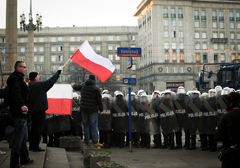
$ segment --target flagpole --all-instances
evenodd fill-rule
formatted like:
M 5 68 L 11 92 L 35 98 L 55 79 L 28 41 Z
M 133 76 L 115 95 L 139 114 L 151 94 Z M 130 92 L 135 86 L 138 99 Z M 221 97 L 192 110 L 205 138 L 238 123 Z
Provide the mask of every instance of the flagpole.
M 69 57 L 69 60 L 65 63 L 61 69 L 62 71 L 63 69 L 71 59 Z

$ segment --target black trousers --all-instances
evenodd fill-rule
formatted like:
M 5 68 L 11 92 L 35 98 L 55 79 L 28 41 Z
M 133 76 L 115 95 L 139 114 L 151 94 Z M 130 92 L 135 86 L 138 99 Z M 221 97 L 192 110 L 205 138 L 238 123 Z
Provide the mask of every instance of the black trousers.
M 30 136 L 30 147 L 34 148 L 38 148 L 39 146 L 39 145 L 41 138 L 42 132 L 44 127 L 45 117 L 45 110 L 44 112 L 34 113 L 32 115 L 32 124 Z

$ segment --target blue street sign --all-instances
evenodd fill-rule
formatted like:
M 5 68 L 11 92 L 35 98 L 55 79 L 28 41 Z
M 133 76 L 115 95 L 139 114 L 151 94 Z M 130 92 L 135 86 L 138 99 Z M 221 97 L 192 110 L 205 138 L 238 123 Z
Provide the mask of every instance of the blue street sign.
M 131 68 L 132 66 L 132 57 L 130 57 L 127 61 L 127 69 Z
M 132 48 L 122 47 L 118 47 L 117 50 L 117 56 L 126 57 L 141 57 L 141 48 Z
M 130 85 L 136 85 L 136 78 L 123 78 L 123 84 Z

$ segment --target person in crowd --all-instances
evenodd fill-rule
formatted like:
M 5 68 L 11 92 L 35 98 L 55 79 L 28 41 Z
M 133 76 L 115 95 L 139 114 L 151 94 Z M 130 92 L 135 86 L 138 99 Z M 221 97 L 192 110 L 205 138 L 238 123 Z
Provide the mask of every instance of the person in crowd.
M 74 90 L 81 91 L 81 103 L 80 109 L 82 114 L 84 133 L 84 145 L 88 145 L 90 137 L 90 128 L 89 128 L 91 125 L 92 141 L 95 147 L 102 147 L 103 145 L 99 143 L 98 126 L 98 109 L 102 114 L 103 108 L 101 92 L 99 88 L 96 84 L 94 75 L 90 75 L 89 77 L 84 84 L 80 85 L 76 85 L 76 84 L 72 86 Z
M 29 154 L 27 146 L 28 133 L 26 117 L 28 111 L 29 99 L 29 94 L 26 83 L 24 81 L 24 76 L 26 71 L 27 71 L 26 67 L 25 62 L 21 61 L 17 61 L 14 66 L 15 70 L 13 73 L 11 73 L 7 80 L 8 88 L 9 86 L 10 102 L 10 112 L 14 120 L 14 130 L 12 140 L 11 154 L 10 161 L 10 167 L 13 168 L 20 168 L 24 167 L 23 165 L 27 164 L 31 164 L 35 162 L 35 160 L 29 158 Z M 19 164 L 19 160 L 20 158 L 20 162 Z
M 220 158 L 222 162 L 222 168 L 235 168 L 240 167 L 240 136 L 239 132 L 240 124 L 240 104 L 239 106 L 240 98 L 240 94 L 236 92 L 231 92 L 228 96 L 228 105 L 229 103 L 228 111 L 227 113 L 223 115 L 219 123 L 217 137 L 218 141 L 222 141 L 222 152 Z
M 40 141 L 42 132 L 44 127 L 45 116 L 45 112 L 48 108 L 47 94 L 46 94 L 49 89 L 55 84 L 58 79 L 60 74 L 61 74 L 61 70 L 58 70 L 51 78 L 45 81 L 39 81 L 39 76 L 37 72 L 30 72 L 29 74 L 29 78 L 30 80 L 28 88 L 29 88 L 29 95 L 30 99 L 29 104 L 29 110 L 31 114 L 32 121 L 32 125 L 31 129 L 30 136 L 29 150 L 33 150 L 35 152 L 46 151 L 40 147 L 39 146 Z

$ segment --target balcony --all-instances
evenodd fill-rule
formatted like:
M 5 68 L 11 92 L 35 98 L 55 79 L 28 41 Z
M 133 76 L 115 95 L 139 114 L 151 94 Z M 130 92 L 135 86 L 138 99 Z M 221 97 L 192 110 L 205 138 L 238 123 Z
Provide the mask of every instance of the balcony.
M 194 16 L 195 21 L 196 20 L 199 20 L 199 16 L 195 15 L 197 16 Z
M 171 14 L 171 18 L 176 18 L 176 14 Z
M 168 18 L 168 14 L 163 14 L 164 19 L 165 18 Z
M 214 43 L 227 43 L 228 42 L 228 38 L 211 38 L 211 42 Z
M 183 18 L 183 14 L 178 14 L 178 18 Z
M 217 20 L 217 16 L 212 16 L 212 20 Z
M 201 20 L 206 20 L 206 16 L 201 16 Z
M 222 17 L 221 15 L 219 18 L 219 21 L 223 21 L 224 19 L 223 15 Z
M 230 19 L 229 17 L 230 21 L 234 21 L 234 17 L 230 17 Z

